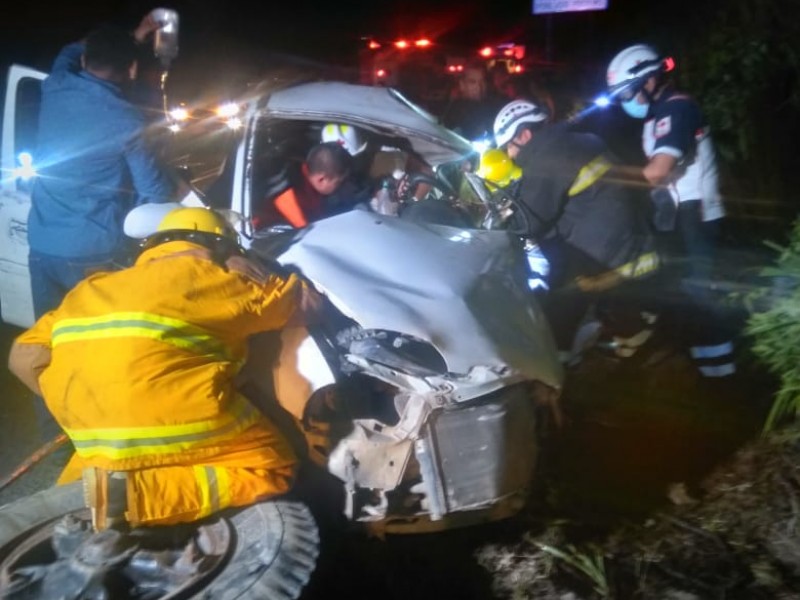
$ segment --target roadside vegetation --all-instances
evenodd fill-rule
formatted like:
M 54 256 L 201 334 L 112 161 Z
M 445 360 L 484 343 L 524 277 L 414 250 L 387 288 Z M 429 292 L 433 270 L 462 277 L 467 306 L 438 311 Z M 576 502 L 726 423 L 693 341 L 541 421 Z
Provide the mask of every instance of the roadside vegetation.
M 600 456 L 585 457 L 580 466 L 554 473 L 548 506 L 530 510 L 524 532 L 514 540 L 484 545 L 474 557 L 491 574 L 495 596 L 517 600 L 652 599 L 672 600 L 739 599 L 787 599 L 800 597 L 800 386 L 800 226 L 797 190 L 800 183 L 800 156 L 795 148 L 800 121 L 800 5 L 772 0 L 738 0 L 701 5 L 683 31 L 662 42 L 676 52 L 681 86 L 700 99 L 710 121 L 722 162 L 724 188 L 739 230 L 737 239 L 774 256 L 746 286 L 739 286 L 732 301 L 749 312 L 742 336 L 744 374 L 731 389 L 702 390 L 694 380 L 681 381 L 685 369 L 666 360 L 626 389 L 618 388 L 605 400 L 594 397 L 588 406 L 571 405 L 574 421 L 600 421 L 612 432 L 604 443 L 611 454 L 619 436 L 636 439 L 624 456 L 640 463 L 641 471 L 627 474 L 629 481 L 642 484 L 636 492 L 652 501 L 639 512 L 626 507 L 612 516 L 592 517 L 592 511 L 625 495 L 613 473 L 603 472 Z M 686 460 L 683 481 L 670 481 L 672 463 L 643 459 L 666 445 L 677 463 Z M 596 390 L 601 377 L 585 370 L 572 380 L 573 400 Z M 665 435 L 635 432 L 653 421 L 667 422 Z M 566 480 L 589 479 L 582 490 L 564 488 Z M 581 497 L 581 511 L 569 510 L 569 495 Z M 647 471 L 664 485 L 647 491 Z M 734 423 L 730 414 L 745 406 L 744 422 Z M 707 456 L 712 445 L 728 455 Z M 728 429 L 727 444 L 719 436 Z M 693 457 L 699 468 L 689 468 Z M 673 437 L 681 441 L 669 448 Z

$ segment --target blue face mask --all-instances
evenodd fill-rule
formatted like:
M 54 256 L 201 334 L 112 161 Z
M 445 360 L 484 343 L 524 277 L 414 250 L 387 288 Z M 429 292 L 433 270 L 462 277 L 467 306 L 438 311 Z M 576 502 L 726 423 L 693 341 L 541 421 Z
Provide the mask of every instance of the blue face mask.
M 622 102 L 621 105 L 624 111 L 630 116 L 637 119 L 643 119 L 647 116 L 650 104 L 646 103 L 642 104 L 637 101 L 636 96 L 630 100 Z

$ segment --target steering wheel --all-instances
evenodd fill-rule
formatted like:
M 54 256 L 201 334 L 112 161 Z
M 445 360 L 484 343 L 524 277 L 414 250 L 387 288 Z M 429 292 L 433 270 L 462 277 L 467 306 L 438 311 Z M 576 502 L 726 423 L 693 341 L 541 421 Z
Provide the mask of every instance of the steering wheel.
M 398 191 L 398 199 L 403 203 L 407 204 L 414 201 L 414 194 L 420 184 L 426 184 L 436 188 L 449 198 L 456 198 L 457 194 L 450 185 L 440 179 L 424 173 L 415 173 L 415 174 L 407 176 L 407 180 L 400 185 Z
M 508 225 L 502 228 L 514 235 L 521 236 L 527 236 L 530 230 L 530 220 L 528 215 L 515 195 L 507 188 L 497 188 L 490 195 L 488 199 L 488 204 L 493 218 L 497 219 L 499 225 Z

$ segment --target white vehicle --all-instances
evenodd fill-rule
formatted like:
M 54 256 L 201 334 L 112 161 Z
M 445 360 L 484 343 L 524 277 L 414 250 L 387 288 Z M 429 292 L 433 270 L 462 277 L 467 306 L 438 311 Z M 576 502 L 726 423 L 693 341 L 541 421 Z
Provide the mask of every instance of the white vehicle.
M 458 161 L 471 152 L 469 144 L 457 135 L 438 125 L 433 118 L 392 89 L 325 82 L 300 85 L 270 93 L 264 92 L 242 103 L 227 103 L 216 112 L 204 110 L 202 122 L 188 124 L 185 132 L 200 131 L 204 141 L 195 136 L 185 148 L 181 137 L 192 137 L 181 132 L 172 145 L 177 163 L 197 163 L 196 154 L 208 159 L 208 139 L 214 139 L 214 151 L 221 159 L 212 171 L 219 177 L 205 178 L 201 186 L 208 192 L 207 202 L 214 208 L 231 210 L 243 217 L 239 227 L 246 245 L 252 234 L 248 225 L 262 183 L 286 157 L 303 156 L 309 146 L 320 139 L 319 132 L 325 122 L 349 123 L 375 133 L 386 143 L 415 152 L 434 168 Z M 20 66 L 14 66 L 9 70 L 2 130 L 2 195 L 0 199 L 0 319 L 25 328 L 33 323 L 32 300 L 28 270 L 27 217 L 30 207 L 30 191 L 36 165 L 35 149 L 41 82 L 47 74 Z
M 30 189 L 35 170 L 34 148 L 38 123 L 38 113 L 41 95 L 41 83 L 47 74 L 31 69 L 15 65 L 9 70 L 3 114 L 1 155 L 2 179 L 0 186 L 0 316 L 4 322 L 23 327 L 33 325 L 33 309 L 28 262 L 27 221 L 30 204 Z
M 454 200 L 471 188 L 462 178 L 462 163 L 473 152 L 470 145 L 392 89 L 319 81 L 257 94 L 239 106 L 235 131 L 221 165 L 198 192 L 207 205 L 236 216 L 239 235 L 255 256 L 298 270 L 327 297 L 326 309 L 317 323 L 281 331 L 279 344 L 251 350 L 247 379 L 257 389 L 244 391 L 257 405 L 261 396 L 276 399 L 302 437 L 307 455 L 341 482 L 347 517 L 379 532 L 417 533 L 501 519 L 515 514 L 524 504 L 535 475 L 542 405 L 556 414 L 563 375 L 549 328 L 528 290 L 526 259 L 521 243 L 509 232 L 425 222 L 425 211 L 416 211 L 422 222 L 355 209 L 288 232 L 254 231 L 251 223 L 266 180 L 292 156 L 304 156 L 326 122 L 345 123 L 368 131 L 387 146 L 415 155 L 433 169 L 431 201 Z M 140 586 L 153 584 L 149 549 L 87 566 L 83 556 L 89 551 L 108 558 L 107 538 L 88 535 L 86 528 L 80 484 L 50 489 L 0 509 L 0 586 L 14 582 L 20 592 L 57 589 L 80 574 L 72 597 L 119 565 Z M 207 580 L 212 590 L 201 597 L 294 598 L 310 575 L 316 553 L 316 528 L 301 503 L 264 502 L 212 521 L 211 527 L 239 532 L 206 553 L 219 559 L 206 570 L 199 561 L 175 583 L 168 564 L 155 565 L 161 590 L 174 592 Z M 7 195 L 14 199 L 16 235 L 4 236 L 2 250 L 16 243 L 17 292 L 4 294 L 4 319 L 25 326 L 31 321 L 26 264 L 25 222 L 29 201 L 20 179 Z M 253 530 L 275 547 L 257 556 L 241 529 Z M 51 551 L 43 561 L 41 549 L 49 544 L 59 549 L 55 562 Z M 236 580 L 242 595 L 222 592 Z M 177 556 L 187 550 L 180 546 L 169 549 Z M 286 588 L 286 573 L 296 584 Z M 235 553 L 228 567 L 224 557 Z

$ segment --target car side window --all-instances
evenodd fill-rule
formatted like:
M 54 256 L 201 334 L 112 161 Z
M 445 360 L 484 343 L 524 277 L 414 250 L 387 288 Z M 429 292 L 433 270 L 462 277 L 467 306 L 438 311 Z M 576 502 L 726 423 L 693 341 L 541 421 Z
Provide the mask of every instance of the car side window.
M 17 87 L 15 122 L 15 148 L 18 153 L 26 151 L 32 153 L 36 150 L 38 128 L 38 119 L 41 102 L 41 81 L 34 78 L 25 78 L 20 81 Z
M 302 163 L 308 151 L 319 138 L 319 131 L 309 127 L 308 122 L 276 121 L 265 120 L 259 123 L 254 149 L 252 164 L 252 181 L 251 196 L 253 205 L 250 209 L 255 216 L 263 210 L 265 201 L 286 188 L 289 171 Z

